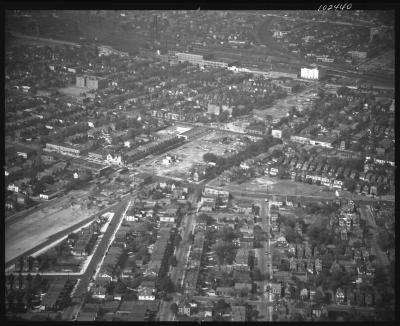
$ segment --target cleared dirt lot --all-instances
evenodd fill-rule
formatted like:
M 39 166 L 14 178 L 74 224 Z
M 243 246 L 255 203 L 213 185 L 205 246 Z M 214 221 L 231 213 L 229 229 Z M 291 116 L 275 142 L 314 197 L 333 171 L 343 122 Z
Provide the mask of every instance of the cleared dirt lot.
M 153 159 L 145 164 L 142 169 L 160 176 L 165 176 L 183 179 L 187 178 L 190 168 L 195 164 L 204 162 L 202 157 L 206 153 L 212 153 L 217 155 L 221 155 L 229 150 L 236 150 L 242 147 L 242 143 L 229 133 L 225 132 L 211 131 L 209 133 L 181 146 Z M 169 164 L 165 164 L 161 161 L 167 155 L 176 156 L 177 161 Z M 226 137 L 231 138 L 225 143 L 221 143 L 221 140 Z

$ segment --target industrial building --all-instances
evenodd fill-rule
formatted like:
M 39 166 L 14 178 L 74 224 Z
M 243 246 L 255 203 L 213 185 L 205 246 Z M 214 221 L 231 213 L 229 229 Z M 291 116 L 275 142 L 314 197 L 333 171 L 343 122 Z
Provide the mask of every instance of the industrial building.
M 175 52 L 175 56 L 176 56 L 178 61 L 181 62 L 189 62 L 189 63 L 201 66 L 209 66 L 217 68 L 219 67 L 223 68 L 227 68 L 228 67 L 228 63 L 227 62 L 208 60 L 212 58 L 205 55 L 193 54 L 189 53 Z
M 320 68 L 315 67 L 313 68 L 301 68 L 301 70 L 300 77 L 306 79 L 320 80 L 321 79 L 326 75 L 326 71 Z
M 83 75 L 84 76 L 77 76 L 76 79 L 76 86 L 82 88 L 86 88 L 92 90 L 96 90 L 105 88 L 107 85 L 107 79 L 99 77 Z

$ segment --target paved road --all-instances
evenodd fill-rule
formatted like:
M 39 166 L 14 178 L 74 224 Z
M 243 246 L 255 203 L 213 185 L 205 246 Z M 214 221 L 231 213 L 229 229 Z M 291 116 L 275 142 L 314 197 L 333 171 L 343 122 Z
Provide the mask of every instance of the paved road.
M 179 285 L 177 284 L 183 285 L 185 271 L 188 255 L 190 248 L 189 236 L 191 231 L 194 227 L 195 223 L 195 214 L 187 214 L 182 220 L 181 225 L 182 229 L 181 234 L 182 239 L 177 250 L 175 254 L 178 263 L 176 267 L 172 267 L 170 278 L 175 285 Z M 169 321 L 174 320 L 174 316 L 170 309 L 170 305 L 174 302 L 178 302 L 181 295 L 181 293 L 173 293 L 170 295 L 172 298 L 172 300 L 168 302 L 166 301 L 162 301 L 160 307 L 158 318 L 159 321 Z M 196 191 L 191 193 L 188 199 L 191 203 L 195 209 L 198 198 L 198 188 Z
M 263 230 L 267 233 L 267 241 L 264 242 L 265 248 L 265 254 L 266 260 L 265 265 L 261 266 L 261 270 L 262 274 L 269 273 L 269 281 L 272 279 L 272 256 L 270 242 L 270 213 L 269 215 L 270 205 L 268 201 L 268 205 L 264 199 L 261 202 L 260 216 L 262 220 L 262 226 Z M 272 306 L 267 304 L 267 302 L 272 303 L 272 294 L 270 290 L 268 293 L 264 293 L 262 297 L 263 302 L 265 302 L 265 309 L 262 313 L 262 315 L 266 316 L 267 321 L 272 321 Z M 269 282 L 269 286 L 271 285 Z
M 89 286 L 90 281 L 94 274 L 96 270 L 98 265 L 103 258 L 106 252 L 114 234 L 121 221 L 129 199 L 127 197 L 113 209 L 115 214 L 112 219 L 97 248 L 86 270 L 81 277 L 80 277 L 73 296 L 74 299 L 81 300 L 81 304 L 77 304 L 64 312 L 63 316 L 63 320 L 72 320 L 74 316 L 79 310 Z
M 371 242 L 373 253 L 379 260 L 380 264 L 385 267 L 390 265 L 389 259 L 388 258 L 386 254 L 382 251 L 377 242 L 377 235 L 381 232 L 387 232 L 385 231 L 380 229 L 376 224 L 373 212 L 372 211 L 371 206 L 360 206 L 359 211 L 360 209 L 361 218 L 365 220 L 367 224 L 371 229 L 372 236 L 371 238 Z
M 177 263 L 178 262 L 177 266 L 172 268 L 170 277 L 172 281 L 175 285 L 178 285 L 180 279 L 182 284 L 184 277 L 187 259 L 190 246 L 189 238 L 190 232 L 193 228 L 195 223 L 195 214 L 189 214 L 182 219 L 182 231 L 181 235 L 182 239 L 176 252 Z M 170 309 L 170 305 L 178 300 L 179 296 L 178 293 L 172 293 L 173 300 L 169 302 L 165 301 L 161 301 L 158 319 L 160 321 L 171 321 L 173 318 L 173 314 Z M 194 195 L 189 198 L 195 207 L 196 200 Z
M 81 279 L 80 284 L 77 288 L 75 292 L 75 297 L 80 297 L 84 293 L 86 293 L 89 283 L 90 279 L 93 275 L 99 263 L 104 256 L 109 245 L 112 237 L 122 218 L 123 213 L 129 200 L 128 198 L 127 198 L 116 206 L 113 210 L 115 213 L 108 227 L 96 249 L 91 261 L 88 266 L 85 272 L 80 279 Z

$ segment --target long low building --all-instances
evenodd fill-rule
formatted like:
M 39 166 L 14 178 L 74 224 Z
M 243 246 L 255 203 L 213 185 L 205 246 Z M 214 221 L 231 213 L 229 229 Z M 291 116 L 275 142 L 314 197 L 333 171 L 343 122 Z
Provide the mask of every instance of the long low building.
M 62 144 L 46 143 L 46 147 L 43 150 L 47 152 L 56 152 L 61 154 L 70 156 L 79 157 L 81 154 L 81 149 L 77 146 L 68 145 Z
M 124 154 L 122 159 L 127 163 L 129 163 L 142 158 L 150 154 L 168 147 L 174 144 L 184 141 L 184 137 L 178 136 L 168 136 L 157 141 L 143 145 Z
M 303 144 L 306 144 L 315 146 L 319 146 L 329 148 L 333 148 L 332 144 L 335 140 L 335 138 L 331 137 L 318 137 L 314 139 L 312 139 L 308 137 L 296 135 L 293 135 L 289 137 L 291 141 Z
M 189 62 L 189 63 L 201 66 L 208 66 L 218 68 L 225 68 L 229 67 L 227 62 L 212 60 L 208 60 L 207 61 L 206 56 L 198 54 L 188 53 L 176 52 L 174 53 L 176 57 L 178 62 Z

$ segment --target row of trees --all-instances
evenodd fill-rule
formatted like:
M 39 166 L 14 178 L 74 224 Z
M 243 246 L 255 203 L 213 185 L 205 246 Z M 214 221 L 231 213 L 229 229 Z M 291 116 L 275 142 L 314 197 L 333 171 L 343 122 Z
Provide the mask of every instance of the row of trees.
M 9 274 L 7 277 L 6 296 L 8 308 L 8 311 L 13 312 L 25 312 L 26 310 L 24 302 L 26 302 L 26 307 L 29 309 L 38 304 L 39 304 L 36 295 L 39 293 L 46 293 L 49 285 L 47 279 L 44 279 L 39 273 L 34 276 L 31 274 L 26 275 L 25 277 L 20 273 L 17 277 L 13 274 Z M 18 283 L 18 289 L 14 288 L 16 280 Z M 26 287 L 22 289 L 24 282 L 26 280 Z

